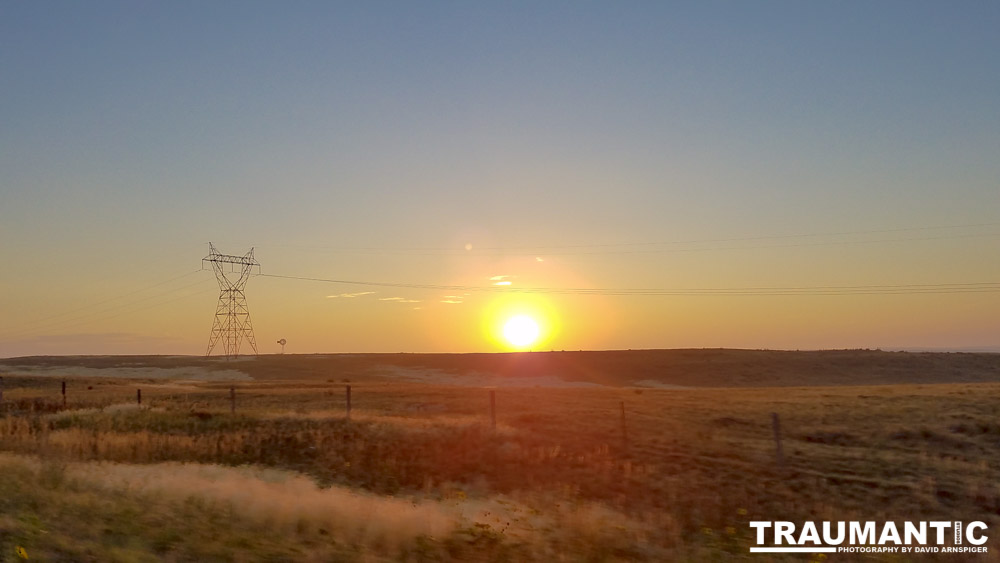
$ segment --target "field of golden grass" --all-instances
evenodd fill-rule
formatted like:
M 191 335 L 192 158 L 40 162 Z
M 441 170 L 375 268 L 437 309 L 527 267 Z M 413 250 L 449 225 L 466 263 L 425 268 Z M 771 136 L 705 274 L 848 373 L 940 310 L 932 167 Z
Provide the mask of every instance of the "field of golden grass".
M 95 369 L 104 374 L 135 372 L 136 377 L 147 377 L 140 372 L 147 369 L 153 377 L 191 378 L 198 369 L 226 380 L 241 377 L 257 380 L 398 380 L 400 374 L 457 375 L 456 381 L 494 379 L 489 383 L 531 385 L 540 378 L 551 377 L 568 382 L 621 386 L 650 384 L 697 387 L 772 387 L 1000 382 L 1000 354 L 976 353 L 914 353 L 871 350 L 786 351 L 710 349 L 681 349 L 675 350 L 581 351 L 481 354 L 403 354 L 264 355 L 229 361 L 218 357 L 124 356 L 39 357 L 0 359 L 0 370 L 10 371 L 14 366 L 42 371 L 66 371 L 79 375 Z
M 633 358 L 611 375 L 589 375 L 566 355 L 555 369 L 557 353 L 539 369 L 536 355 L 503 355 L 476 369 L 468 355 L 428 359 L 414 355 L 383 357 L 267 357 L 230 363 L 196 358 L 48 358 L 5 360 L 0 367 L 4 385 L 0 419 L 0 552 L 7 559 L 20 546 L 34 559 L 86 561 L 384 561 L 650 561 L 807 560 L 804 556 L 772 557 L 748 554 L 755 540 L 750 520 L 982 520 L 991 526 L 988 561 L 999 560 L 1000 471 L 1000 383 L 987 381 L 999 362 L 990 355 L 902 355 L 874 351 L 812 358 L 821 377 L 811 379 L 803 357 L 764 358 L 714 351 L 730 377 L 782 382 L 797 372 L 802 386 L 663 388 L 626 386 L 530 386 L 532 374 L 586 382 L 651 380 L 672 385 L 693 384 L 664 363 L 665 375 L 648 366 L 627 373 Z M 254 380 L 214 381 L 93 377 L 94 371 L 124 366 L 240 370 Z M 490 389 L 433 383 L 435 374 L 487 373 L 504 365 L 521 365 L 526 386 L 496 386 L 496 429 L 490 419 Z M 866 357 L 876 363 L 855 368 L 876 377 L 909 377 L 923 384 L 860 385 L 850 366 Z M 780 415 L 785 463 L 777 464 L 771 413 Z M 427 380 L 394 381 L 399 370 L 426 375 Z M 42 369 L 78 365 L 85 377 Z M 345 385 L 353 392 L 350 419 L 346 417 Z M 903 373 L 908 365 L 924 365 L 926 372 Z M 236 413 L 231 413 L 230 388 L 236 388 Z M 830 560 L 867 560 L 862 556 L 833 556 Z M 591 355 L 602 370 L 612 360 Z M 718 367 L 700 367 L 703 380 Z M 942 554 L 927 560 L 958 560 Z M 830 385 L 829 377 L 853 384 Z

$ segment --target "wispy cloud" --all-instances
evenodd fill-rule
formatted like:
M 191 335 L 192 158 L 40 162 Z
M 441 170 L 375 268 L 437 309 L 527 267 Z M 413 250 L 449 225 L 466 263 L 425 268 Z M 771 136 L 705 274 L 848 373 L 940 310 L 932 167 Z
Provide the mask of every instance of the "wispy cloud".
M 493 281 L 495 286 L 507 286 L 512 285 L 512 279 L 516 278 L 516 276 L 510 275 L 497 275 L 490 278 L 490 281 Z
M 544 262 L 545 260 L 541 257 L 536 257 L 536 261 L 539 262 Z
M 455 299 L 446 299 L 440 301 L 441 303 L 452 304 L 461 304 L 464 302 L 463 301 Z
M 418 303 L 422 301 L 416 300 L 408 299 L 401 297 L 387 297 L 385 298 L 379 298 L 380 301 L 386 301 L 402 303 Z
M 368 292 L 346 293 L 335 295 L 329 295 L 325 297 L 329 299 L 332 298 L 353 298 L 366 295 L 374 294 L 377 292 L 370 291 L 366 291 Z

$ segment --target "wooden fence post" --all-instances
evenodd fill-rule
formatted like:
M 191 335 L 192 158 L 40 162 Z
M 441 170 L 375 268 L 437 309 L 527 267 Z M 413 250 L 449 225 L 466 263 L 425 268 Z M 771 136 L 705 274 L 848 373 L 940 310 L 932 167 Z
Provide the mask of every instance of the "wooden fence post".
M 623 446 L 623 450 L 627 453 L 628 449 L 628 440 L 626 422 L 624 401 L 620 401 L 621 422 L 621 426 Z
M 63 380 L 61 386 L 62 402 L 64 409 L 66 406 L 66 401 L 67 403 L 66 394 L 66 382 L 67 381 Z
M 346 385 L 345 393 L 346 399 L 346 419 L 350 420 L 351 414 L 352 405 L 351 400 L 351 385 Z
M 776 445 L 776 458 L 778 466 L 784 466 L 784 459 L 781 438 L 781 433 L 779 415 L 776 413 L 772 413 L 772 422 L 774 437 Z
M 137 388 L 137 405 L 141 406 L 142 402 L 141 392 L 141 388 Z
M 495 390 L 490 390 L 490 406 L 491 428 L 494 433 L 496 430 L 496 411 Z
M 230 392 L 231 414 L 235 414 L 236 399 L 234 398 L 236 397 L 235 392 L 235 387 L 231 385 Z

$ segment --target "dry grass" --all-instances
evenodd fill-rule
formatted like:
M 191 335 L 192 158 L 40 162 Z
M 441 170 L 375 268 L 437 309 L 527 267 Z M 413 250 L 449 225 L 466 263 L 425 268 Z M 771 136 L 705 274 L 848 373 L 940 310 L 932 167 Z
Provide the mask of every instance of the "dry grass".
M 791 351 L 708 349 L 597 351 L 564 351 L 494 354 L 345 354 L 323 355 L 265 355 L 230 361 L 220 358 L 161 356 L 113 356 L 0 358 L 0 369 L 12 374 L 22 369 L 67 373 L 67 368 L 80 376 L 92 369 L 108 374 L 146 371 L 152 374 L 195 373 L 194 379 L 209 372 L 220 378 L 237 379 L 248 376 L 257 381 L 311 380 L 316 381 L 398 381 L 394 373 L 478 377 L 486 375 L 530 385 L 547 378 L 620 386 L 645 382 L 694 387 L 723 387 L 806 386 L 1000 382 L 1000 353 L 913 353 L 861 350 Z
M 6 377 L 4 414 L 0 418 L 0 449 L 31 457 L 3 458 L 30 482 L 42 482 L 53 464 L 62 468 L 63 482 L 97 496 L 112 491 L 122 506 L 147 502 L 182 539 L 191 531 L 177 520 L 192 502 L 218 517 L 222 536 L 212 554 L 220 560 L 323 558 L 429 560 L 717 560 L 749 557 L 750 520 L 889 519 L 983 520 L 993 527 L 1000 519 L 1000 385 L 993 383 L 753 389 L 506 388 L 497 390 L 498 430 L 490 428 L 487 390 L 371 380 L 351 382 L 354 407 L 350 421 L 345 419 L 343 379 L 237 382 L 237 414 L 229 414 L 229 384 L 210 382 L 173 383 L 71 378 L 65 410 L 56 380 Z M 139 543 L 134 552 L 187 560 L 187 542 L 153 542 L 153 531 L 132 527 Z M 780 413 L 787 466 L 775 465 L 770 413 Z M 267 530 L 252 548 L 239 548 L 239 529 Z M 4 530 L 27 534 L 32 525 L 6 521 Z M 620 403 L 625 402 L 628 443 L 621 438 Z M 100 545 L 100 533 L 69 530 Z M 31 538 L 33 549 L 46 550 L 46 537 Z M 143 388 L 143 408 L 133 404 L 137 385 Z M 117 522 L 112 502 L 107 518 Z

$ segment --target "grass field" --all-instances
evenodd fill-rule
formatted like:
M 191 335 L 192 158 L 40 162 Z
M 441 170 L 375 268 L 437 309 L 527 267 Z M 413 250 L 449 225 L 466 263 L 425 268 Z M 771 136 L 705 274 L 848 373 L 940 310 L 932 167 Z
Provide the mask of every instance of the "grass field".
M 247 361 L 143 357 L 25 358 L 0 361 L 4 390 L 0 414 L 0 561 L 22 546 L 32 559 L 87 561 L 331 561 L 618 561 L 809 560 L 809 556 L 751 556 L 752 520 L 983 520 L 992 531 L 984 561 L 998 561 L 1000 512 L 1000 357 L 986 354 L 905 354 L 870 351 L 806 353 L 724 351 L 694 351 L 433 356 L 397 355 L 263 357 Z M 490 389 L 454 383 L 462 378 L 496 384 L 496 429 L 490 419 Z M 772 412 L 780 416 L 785 464 L 776 463 Z M 831 556 L 830 560 L 903 560 L 896 556 Z M 246 376 L 230 382 L 202 376 L 215 372 L 237 372 Z M 186 370 L 192 379 L 158 378 L 158 370 Z M 352 391 L 352 412 L 346 417 L 345 385 Z M 236 412 L 231 414 L 230 387 L 236 388 Z M 925 556 L 928 560 L 956 561 L 956 556 Z M 96 377 L 101 373 L 144 377 Z

